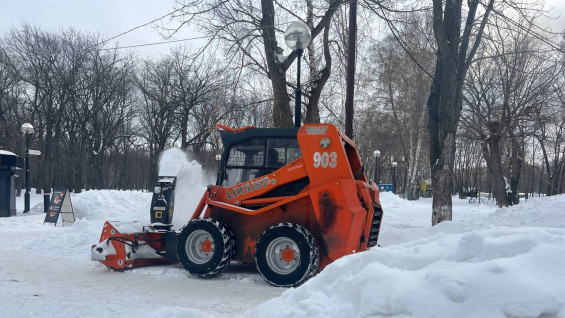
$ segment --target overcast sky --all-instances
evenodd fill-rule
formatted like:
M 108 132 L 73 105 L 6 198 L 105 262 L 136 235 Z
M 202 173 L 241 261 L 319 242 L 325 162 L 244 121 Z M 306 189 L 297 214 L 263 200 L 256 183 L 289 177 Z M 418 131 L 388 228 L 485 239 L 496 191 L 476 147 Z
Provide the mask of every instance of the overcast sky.
M 167 14 L 172 10 L 175 0 L 0 0 L 0 35 L 4 35 L 10 28 L 21 25 L 24 21 L 49 30 L 57 30 L 61 28 L 71 26 L 78 30 L 96 33 L 100 34 L 103 39 L 109 38 L 135 27 Z M 164 39 L 153 26 L 146 26 L 118 38 L 119 46 L 126 46 L 147 43 L 160 42 Z M 155 55 L 168 52 L 170 44 L 164 45 L 149 46 L 133 49 L 139 56 Z M 199 36 L 192 31 L 184 27 L 175 38 L 180 39 Z M 203 41 L 188 41 L 200 46 Z
M 102 38 L 106 39 L 169 13 L 174 5 L 175 0 L 0 0 L 0 36 L 5 34 L 11 27 L 18 26 L 25 21 L 49 30 L 57 30 L 63 27 L 71 26 L 79 30 L 100 33 Z M 117 40 L 120 46 L 125 46 L 164 41 L 162 37 L 154 27 L 146 26 L 121 37 Z M 555 31 L 565 29 L 565 0 L 546 0 L 548 7 L 557 7 L 552 13 L 553 16 L 562 16 L 559 20 L 550 22 Z M 141 56 L 154 56 L 163 53 L 167 53 L 171 44 L 137 48 L 132 50 Z M 175 38 L 180 39 L 198 36 L 195 32 L 184 27 Z M 195 46 L 202 45 L 203 40 L 187 41 Z

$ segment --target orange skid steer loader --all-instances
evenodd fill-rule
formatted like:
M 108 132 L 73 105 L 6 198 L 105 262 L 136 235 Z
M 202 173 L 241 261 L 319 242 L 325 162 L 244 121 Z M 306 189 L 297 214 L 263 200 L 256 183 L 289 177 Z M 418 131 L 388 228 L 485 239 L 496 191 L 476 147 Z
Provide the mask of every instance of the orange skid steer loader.
M 345 255 L 363 251 L 377 244 L 382 216 L 377 185 L 365 177 L 361 160 L 354 143 L 330 124 L 307 124 L 299 128 L 271 128 L 265 129 L 250 127 L 235 129 L 219 125 L 224 148 L 216 185 L 209 185 L 187 225 L 179 231 L 173 231 L 171 223 L 174 197 L 174 178 L 163 177 L 155 188 L 151 210 L 151 224 L 138 232 L 123 225 L 121 232 L 119 222 L 106 222 L 99 244 L 92 246 L 92 258 L 113 269 L 121 270 L 132 267 L 180 261 L 190 274 L 201 277 L 211 277 L 221 272 L 233 261 L 255 263 L 259 272 L 266 281 L 275 286 L 296 286 L 315 274 L 318 270 Z

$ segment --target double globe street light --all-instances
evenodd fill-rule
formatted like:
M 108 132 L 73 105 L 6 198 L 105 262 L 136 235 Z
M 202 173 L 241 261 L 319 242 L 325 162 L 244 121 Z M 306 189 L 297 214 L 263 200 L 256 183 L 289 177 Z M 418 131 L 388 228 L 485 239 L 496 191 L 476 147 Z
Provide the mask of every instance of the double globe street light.
M 303 22 L 297 21 L 290 24 L 285 31 L 285 41 L 287 46 L 292 50 L 296 52 L 297 58 L 297 81 L 295 93 L 295 127 L 300 127 L 301 123 L 301 93 L 302 93 L 300 81 L 300 75 L 301 57 L 305 48 L 308 46 L 311 40 L 311 33 L 309 27 Z

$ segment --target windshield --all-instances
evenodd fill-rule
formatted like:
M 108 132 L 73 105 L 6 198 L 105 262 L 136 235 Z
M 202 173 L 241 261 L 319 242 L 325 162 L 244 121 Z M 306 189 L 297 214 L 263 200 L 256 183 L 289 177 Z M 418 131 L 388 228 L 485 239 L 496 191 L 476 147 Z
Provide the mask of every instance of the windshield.
M 226 165 L 224 176 L 222 182 L 222 186 L 232 186 L 239 183 L 253 179 L 266 174 L 270 173 L 292 161 L 300 157 L 301 153 L 296 139 L 253 139 L 233 145 L 229 151 L 229 156 Z

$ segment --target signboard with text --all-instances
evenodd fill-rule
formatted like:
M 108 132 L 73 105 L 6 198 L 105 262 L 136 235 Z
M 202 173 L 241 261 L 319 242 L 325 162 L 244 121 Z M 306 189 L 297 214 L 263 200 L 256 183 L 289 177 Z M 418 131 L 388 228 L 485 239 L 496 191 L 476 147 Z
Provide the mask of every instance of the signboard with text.
M 394 194 L 394 188 L 393 184 L 379 184 L 378 187 L 379 191 L 382 192 L 393 192 Z
M 48 222 L 56 224 L 60 214 L 61 216 L 63 227 L 65 222 L 69 223 L 73 223 L 75 221 L 73 209 L 70 196 L 68 189 L 64 188 L 54 188 L 53 192 L 49 206 L 49 209 L 45 217 L 44 223 Z

